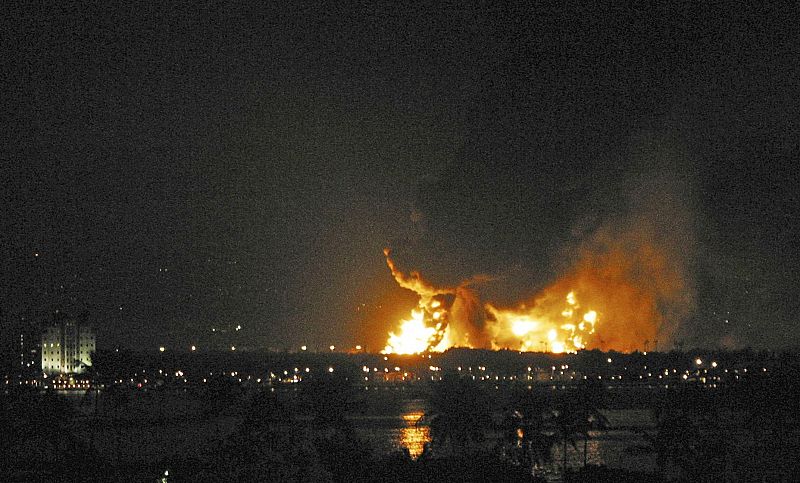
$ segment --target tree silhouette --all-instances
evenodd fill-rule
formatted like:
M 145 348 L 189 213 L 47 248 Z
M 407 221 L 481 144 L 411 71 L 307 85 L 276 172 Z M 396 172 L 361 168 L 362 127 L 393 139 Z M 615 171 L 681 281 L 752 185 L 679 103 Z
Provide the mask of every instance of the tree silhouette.
M 449 445 L 457 455 L 462 455 L 474 451 L 485 439 L 485 431 L 492 425 L 491 412 L 491 401 L 487 394 L 473 381 L 454 377 L 446 377 L 433 386 L 433 391 L 430 401 L 432 414 L 428 419 L 430 427 L 431 440 L 434 447 L 441 451 Z
M 335 429 L 333 430 L 349 431 L 350 424 L 346 417 L 356 402 L 356 393 L 347 376 L 331 374 L 305 381 L 301 385 L 301 397 L 305 405 L 310 411 L 316 428 L 320 430 Z
M 552 461 L 552 454 L 551 450 L 556 441 L 551 429 L 553 413 L 549 399 L 542 392 L 519 389 L 512 394 L 509 408 L 503 422 L 503 426 L 506 443 L 510 443 L 513 450 L 520 448 L 520 457 L 516 458 L 519 463 L 529 468 L 537 466 L 542 466 Z
M 562 457 L 563 461 L 562 465 L 563 473 L 566 474 L 567 464 L 567 448 L 568 444 L 577 450 L 577 437 L 580 435 L 583 428 L 582 423 L 579 418 L 577 405 L 569 400 L 562 400 L 554 411 L 553 424 L 558 440 L 562 443 Z
M 34 388 L 12 388 L 7 393 L 0 393 L 0 427 L 4 464 L 0 466 L 0 475 L 7 476 L 6 480 L 18 480 L 15 476 L 20 471 L 41 476 L 48 474 L 54 479 L 62 479 L 58 475 L 67 475 L 67 468 L 85 467 L 85 474 L 90 477 L 97 468 L 97 458 L 93 450 L 77 438 L 72 427 L 76 414 L 71 404 L 67 401 L 51 392 L 38 393 Z M 43 464 L 36 466 L 29 464 L 34 459 Z
M 201 469 L 187 468 L 186 473 L 193 471 L 192 480 L 233 481 L 331 481 L 333 476 L 322 467 L 321 458 L 305 433 L 297 424 L 291 413 L 278 399 L 273 393 L 263 390 L 258 390 L 246 397 L 246 403 L 237 429 L 226 438 L 219 449 L 200 458 Z
M 310 423 L 315 449 L 324 465 L 336 481 L 356 481 L 364 479 L 371 463 L 372 453 L 357 436 L 348 416 L 359 401 L 357 393 L 347 374 L 337 373 L 321 376 L 301 383 L 301 398 L 311 412 L 312 419 Z
M 564 473 L 566 474 L 567 464 L 567 448 L 568 444 L 577 450 L 577 438 L 582 436 L 584 445 L 583 459 L 585 467 L 587 462 L 588 439 L 590 438 L 590 431 L 596 429 L 605 429 L 608 423 L 607 418 L 598 410 L 602 400 L 603 386 L 598 382 L 587 382 L 574 394 L 566 394 L 561 397 L 555 408 L 555 416 L 553 420 L 553 425 L 559 440 L 562 442 L 562 464 Z
M 608 420 L 599 410 L 604 405 L 605 387 L 600 380 L 592 379 L 587 379 L 579 389 L 576 398 L 577 403 L 573 416 L 577 423 L 577 431 L 584 436 L 583 466 L 587 465 L 588 442 L 591 430 L 605 430 L 608 426 Z
M 657 434 L 653 437 L 649 438 L 657 457 L 657 463 L 662 474 L 667 473 L 671 465 L 679 470 L 681 478 L 693 481 L 715 479 L 721 477 L 725 471 L 725 456 L 728 452 L 727 447 L 729 442 L 720 427 L 716 408 L 711 397 L 698 385 L 687 385 L 677 392 L 667 397 L 663 403 L 654 410 L 657 421 Z

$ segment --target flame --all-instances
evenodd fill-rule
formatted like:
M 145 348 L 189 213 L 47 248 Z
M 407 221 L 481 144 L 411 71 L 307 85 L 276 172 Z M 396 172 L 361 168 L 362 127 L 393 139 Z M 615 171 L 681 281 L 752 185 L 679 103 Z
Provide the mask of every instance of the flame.
M 426 326 L 425 319 L 425 315 L 423 310 L 412 310 L 412 318 L 401 323 L 400 330 L 397 334 L 390 332 L 387 345 L 383 352 L 387 354 L 412 354 L 426 351 L 432 344 L 435 340 L 437 335 L 437 328 Z
M 401 321 L 399 332 L 390 332 L 386 347 L 381 351 L 385 354 L 412 354 L 435 350 L 442 351 L 452 346 L 448 333 L 448 326 L 449 312 L 445 299 L 446 295 L 455 293 L 454 289 L 432 287 L 430 283 L 423 279 L 418 272 L 412 272 L 407 276 L 397 269 L 390 255 L 390 249 L 386 248 L 384 252 L 388 266 L 394 278 L 401 287 L 414 291 L 420 298 L 417 308 L 412 311 L 410 319 Z
M 482 309 L 494 321 L 488 328 L 493 334 L 490 342 L 480 345 L 495 348 L 512 348 L 524 351 L 549 350 L 555 353 L 572 352 L 585 348 L 595 331 L 599 316 L 597 310 L 581 310 L 575 291 L 569 291 L 564 297 L 562 305 L 554 305 L 548 300 L 542 300 L 531 308 L 522 307 L 518 309 L 499 309 L 488 303 Z M 399 331 L 390 332 L 383 354 L 413 354 L 431 351 L 440 352 L 457 345 L 471 347 L 469 333 L 456 329 L 454 324 L 450 324 L 450 308 L 455 305 L 468 307 L 470 302 L 475 306 L 474 295 L 467 287 L 468 283 L 454 289 L 434 287 L 416 271 L 407 276 L 398 270 L 390 255 L 390 249 L 384 249 L 387 264 L 393 276 L 400 286 L 413 291 L 420 297 L 417 308 L 413 309 L 409 319 L 400 321 Z M 448 295 L 455 298 L 458 304 L 445 304 Z M 474 307 L 461 311 L 474 312 Z
M 491 329 L 494 333 L 494 348 L 510 348 L 524 351 L 541 350 L 548 350 L 554 353 L 571 352 L 586 348 L 586 343 L 596 331 L 599 317 L 596 310 L 581 310 L 575 291 L 569 291 L 564 297 L 563 306 L 541 302 L 531 308 L 522 307 L 517 309 L 499 309 L 488 303 L 485 308 L 494 321 L 491 325 Z
M 527 351 L 574 352 L 583 349 L 630 351 L 668 343 L 682 319 L 693 306 L 693 293 L 687 269 L 675 253 L 676 246 L 644 222 L 638 222 L 632 230 L 601 230 L 579 250 L 577 259 L 570 269 L 526 303 L 508 307 L 482 302 L 470 284 L 486 281 L 486 277 L 477 277 L 454 288 L 433 287 L 417 271 L 406 275 L 397 269 L 387 248 L 384 252 L 388 267 L 399 285 L 415 292 L 420 297 L 410 319 L 402 321 L 398 331 L 390 333 L 385 352 L 405 354 L 444 350 L 456 346 Z

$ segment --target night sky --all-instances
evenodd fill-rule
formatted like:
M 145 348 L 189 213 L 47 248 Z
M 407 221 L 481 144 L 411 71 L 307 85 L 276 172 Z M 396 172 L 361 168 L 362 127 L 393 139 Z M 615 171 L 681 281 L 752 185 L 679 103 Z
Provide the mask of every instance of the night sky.
M 93 5 L 6 6 L 1 26 L 0 227 L 0 304 L 3 325 L 47 318 L 54 310 L 89 313 L 101 347 L 214 346 L 286 347 L 366 344 L 379 350 L 390 327 L 416 303 L 413 295 L 395 286 L 381 252 L 388 245 L 402 269 L 417 268 L 437 284 L 452 284 L 481 272 L 495 279 L 481 290 L 508 302 L 524 299 L 558 277 L 594 230 L 636 213 L 675 221 L 685 232 L 676 248 L 689 271 L 695 304 L 681 324 L 686 345 L 778 347 L 800 344 L 800 256 L 797 250 L 800 182 L 800 53 L 795 10 L 737 4 L 706 6 L 704 2 L 645 8 L 643 4 L 570 5 L 569 9 L 429 4 L 404 9 L 391 2 L 370 2 L 358 7 L 218 2 L 110 8 Z

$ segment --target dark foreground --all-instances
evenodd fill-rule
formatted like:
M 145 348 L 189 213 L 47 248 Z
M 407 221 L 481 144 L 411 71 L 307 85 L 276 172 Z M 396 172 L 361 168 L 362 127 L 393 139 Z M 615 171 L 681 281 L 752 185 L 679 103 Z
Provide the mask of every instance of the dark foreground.
M 112 384 L 97 392 L 74 392 L 68 397 L 49 391 L 15 388 L 2 393 L 0 429 L 3 460 L 0 477 L 3 481 L 448 481 L 544 481 L 544 477 L 572 481 L 791 481 L 800 471 L 797 455 L 800 432 L 797 409 L 800 372 L 794 360 L 786 360 L 772 371 L 719 388 L 688 383 L 671 390 L 649 391 L 646 397 L 632 389 L 612 389 L 590 380 L 565 390 L 516 384 L 499 388 L 454 375 L 415 386 L 413 397 L 423 396 L 425 409 L 412 424 L 425 428 L 424 448 L 387 453 L 377 450 L 360 437 L 353 419 L 365 418 L 398 404 L 399 393 L 367 391 L 345 374 L 329 374 L 281 388 L 235 384 L 221 377 L 201 385 L 144 389 Z M 652 454 L 657 469 L 647 472 L 577 463 L 596 437 L 610 428 L 602 410 L 625 401 L 651 413 L 653 426 L 640 431 L 643 443 L 631 449 L 632 461 L 636 453 Z M 559 455 L 572 454 L 569 464 Z

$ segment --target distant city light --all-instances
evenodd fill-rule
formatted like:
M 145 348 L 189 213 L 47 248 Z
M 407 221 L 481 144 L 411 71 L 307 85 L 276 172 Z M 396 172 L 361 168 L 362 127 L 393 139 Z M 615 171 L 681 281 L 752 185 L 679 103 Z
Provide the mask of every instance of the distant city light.
M 307 346 L 306 345 L 302 345 L 301 348 L 302 351 L 306 351 L 307 350 Z
M 235 329 L 236 331 L 240 331 L 242 328 L 242 326 L 241 325 L 237 325 Z
M 335 350 L 335 346 L 333 345 L 332 345 L 329 347 L 331 351 L 334 351 Z
M 702 365 L 702 359 L 698 358 L 695 361 L 696 364 L 698 365 Z
M 235 351 L 236 349 L 236 347 L 235 346 L 231 346 L 231 351 Z
M 191 351 L 196 351 L 196 346 L 194 345 L 191 346 Z
M 165 351 L 165 347 L 164 346 L 160 346 L 159 349 L 160 352 L 164 352 Z
M 334 368 L 333 367 L 329 367 L 328 370 L 329 373 L 333 373 L 334 372 Z
M 357 350 L 362 350 L 362 346 L 360 345 L 356 345 L 355 348 Z
M 718 362 L 712 361 L 711 366 L 714 368 L 716 368 L 718 364 L 716 363 Z

